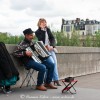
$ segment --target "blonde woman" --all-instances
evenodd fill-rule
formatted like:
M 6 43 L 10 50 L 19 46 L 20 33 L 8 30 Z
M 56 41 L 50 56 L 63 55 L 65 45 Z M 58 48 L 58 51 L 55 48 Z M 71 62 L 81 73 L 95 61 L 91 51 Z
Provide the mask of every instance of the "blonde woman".
M 53 78 L 54 84 L 58 85 L 56 86 L 61 86 L 61 84 L 59 82 L 59 78 L 57 66 L 57 59 L 54 51 L 56 51 L 55 44 L 55 39 L 52 33 L 51 34 L 51 30 L 47 27 L 47 23 L 45 19 L 44 18 L 40 18 L 38 22 L 38 28 L 35 33 L 37 38 L 38 38 L 39 41 L 43 41 L 43 42 L 51 55 L 50 59 L 53 63 L 54 62 L 55 65 L 54 70 Z

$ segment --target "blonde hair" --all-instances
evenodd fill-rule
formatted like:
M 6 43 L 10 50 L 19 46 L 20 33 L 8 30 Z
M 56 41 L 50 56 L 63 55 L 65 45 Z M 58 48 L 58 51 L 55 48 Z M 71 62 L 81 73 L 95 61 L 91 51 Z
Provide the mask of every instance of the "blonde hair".
M 40 18 L 37 24 L 38 28 L 42 22 L 46 22 L 46 19 L 42 18 Z

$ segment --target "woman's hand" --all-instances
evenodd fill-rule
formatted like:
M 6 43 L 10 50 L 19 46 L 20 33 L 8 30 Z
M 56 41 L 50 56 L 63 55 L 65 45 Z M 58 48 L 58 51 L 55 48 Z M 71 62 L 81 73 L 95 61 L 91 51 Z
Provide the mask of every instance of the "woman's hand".
M 57 53 L 58 53 L 58 51 L 55 47 L 54 49 L 54 52 Z
M 50 51 L 54 50 L 53 46 L 51 46 L 47 45 L 46 47 L 48 51 Z

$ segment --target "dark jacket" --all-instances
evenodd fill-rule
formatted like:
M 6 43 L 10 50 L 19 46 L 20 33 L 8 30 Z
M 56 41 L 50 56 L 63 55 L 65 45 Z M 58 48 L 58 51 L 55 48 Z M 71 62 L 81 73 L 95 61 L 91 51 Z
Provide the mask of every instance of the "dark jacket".
M 24 65 L 28 63 L 27 62 L 31 59 L 33 58 L 26 56 L 25 52 L 27 47 L 32 46 L 30 45 L 35 44 L 31 41 L 27 41 L 29 40 L 25 39 L 21 41 L 17 46 L 16 50 L 14 52 L 14 57 L 15 55 L 18 59 L 19 57 L 19 59 Z
M 45 31 L 41 30 L 41 28 L 37 28 L 39 29 L 35 32 L 35 34 L 39 41 L 43 41 L 44 45 L 45 43 Z M 52 33 L 50 32 L 52 31 L 48 28 L 47 27 L 47 32 L 49 39 L 50 43 L 50 47 L 51 46 L 55 47 L 55 39 Z
M 3 73 L 1 67 L 0 69 L 0 81 L 3 80 L 5 80 L 6 79 L 4 74 Z
M 14 64 L 8 52 L 4 43 L 2 42 L 0 42 L 0 80 L 8 79 L 11 78 L 11 77 L 16 75 L 17 77 L 19 74 L 19 73 Z

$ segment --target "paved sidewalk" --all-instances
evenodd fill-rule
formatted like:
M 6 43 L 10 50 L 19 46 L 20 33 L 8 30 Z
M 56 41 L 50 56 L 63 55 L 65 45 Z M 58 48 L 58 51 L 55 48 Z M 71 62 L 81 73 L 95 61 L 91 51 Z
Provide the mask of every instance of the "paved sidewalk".
M 24 87 L 20 89 L 21 88 L 14 88 L 14 91 L 10 94 L 6 94 L 0 93 L 0 100 L 100 100 L 100 73 L 96 73 L 98 74 L 93 74 L 85 76 L 75 78 L 78 79 L 78 82 L 75 87 L 77 91 L 77 94 L 73 94 L 73 95 L 69 93 L 63 93 L 61 92 L 64 87 L 63 85 L 54 90 L 50 89 L 49 89 L 46 91 L 41 91 L 33 89 L 32 89 L 29 87 Z
M 95 73 L 97 74 L 92 74 L 79 77 L 75 78 L 79 81 L 78 82 L 76 85 L 77 87 L 84 88 L 97 89 L 99 89 L 100 91 L 100 73 Z

